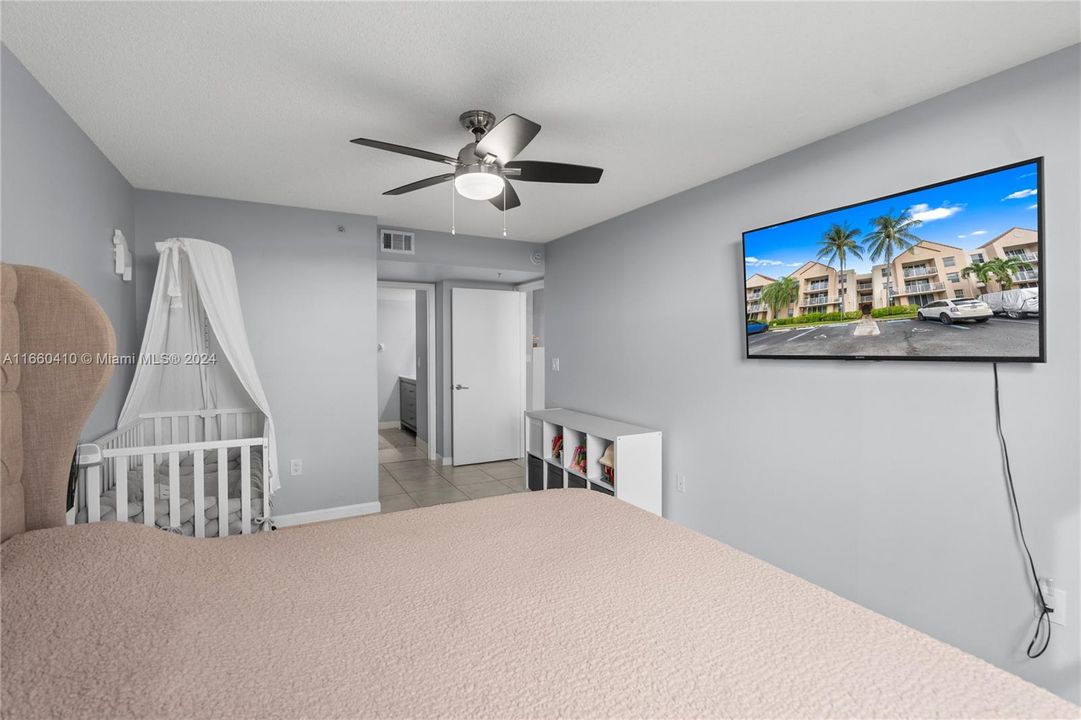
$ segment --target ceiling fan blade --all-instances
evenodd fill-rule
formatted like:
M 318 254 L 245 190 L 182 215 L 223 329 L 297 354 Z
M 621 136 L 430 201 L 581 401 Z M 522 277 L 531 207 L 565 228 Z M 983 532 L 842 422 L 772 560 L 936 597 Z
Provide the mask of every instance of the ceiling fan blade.
M 505 170 L 519 170 L 518 174 L 513 176 L 516 180 L 535 182 L 575 183 L 598 183 L 604 169 L 579 165 L 538 161 L 513 161 L 505 164 Z
M 445 163 L 456 166 L 458 163 L 457 159 L 440 154 L 423 150 L 400 145 L 364 138 L 356 138 L 349 141 L 355 144 L 374 148 L 433 161 Z
M 505 184 L 505 188 L 506 210 L 514 209 L 522 204 L 513 186 L 508 181 L 504 180 Z M 504 210 L 504 192 L 488 200 L 498 209 Z
M 448 174 L 440 175 L 421 180 L 386 191 L 382 195 L 399 195 L 428 187 L 452 180 L 454 176 L 453 172 Z
M 475 150 L 477 157 L 483 158 L 489 155 L 495 156 L 500 163 L 505 163 L 513 159 L 528 145 L 541 129 L 540 125 L 515 114 L 511 114 L 498 123 L 482 137 Z

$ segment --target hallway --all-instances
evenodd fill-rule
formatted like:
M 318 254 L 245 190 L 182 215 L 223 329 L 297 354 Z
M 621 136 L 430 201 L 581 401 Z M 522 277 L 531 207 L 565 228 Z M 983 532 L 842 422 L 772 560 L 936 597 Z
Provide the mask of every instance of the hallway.
M 406 430 L 386 429 L 379 431 L 379 499 L 383 513 L 526 491 L 525 470 L 520 461 L 506 461 L 457 467 L 440 465 L 426 459 L 423 452 L 417 448 L 415 435 Z

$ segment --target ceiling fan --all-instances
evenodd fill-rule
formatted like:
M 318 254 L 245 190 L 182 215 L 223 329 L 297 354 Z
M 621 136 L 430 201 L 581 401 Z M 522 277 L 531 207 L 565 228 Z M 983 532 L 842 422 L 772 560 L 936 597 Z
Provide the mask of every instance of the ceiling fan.
M 515 161 L 518 155 L 540 131 L 542 126 L 513 113 L 496 124 L 493 113 L 483 110 L 470 110 L 459 116 L 459 123 L 474 135 L 474 141 L 465 145 L 455 157 L 366 138 L 353 138 L 352 143 L 447 164 L 454 168 L 453 172 L 424 179 L 386 191 L 383 195 L 399 195 L 453 180 L 456 191 L 467 199 L 488 200 L 501 211 L 521 206 L 521 202 L 509 179 L 531 182 L 576 183 L 591 184 L 599 182 L 603 169 L 571 164 L 536 161 Z

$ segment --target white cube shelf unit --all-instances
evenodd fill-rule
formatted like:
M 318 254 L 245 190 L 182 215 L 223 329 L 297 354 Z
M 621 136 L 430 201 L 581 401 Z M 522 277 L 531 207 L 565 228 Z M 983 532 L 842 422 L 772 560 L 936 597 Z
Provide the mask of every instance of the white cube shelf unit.
M 525 436 L 528 465 L 527 479 L 530 491 L 563 488 L 587 488 L 610 495 L 658 515 L 662 515 L 662 432 L 606 418 L 565 409 L 526 411 Z M 600 460 L 609 445 L 613 446 L 613 483 L 605 478 Z M 574 465 L 575 449 L 585 447 L 585 469 Z M 562 452 L 553 457 L 553 439 L 563 437 Z

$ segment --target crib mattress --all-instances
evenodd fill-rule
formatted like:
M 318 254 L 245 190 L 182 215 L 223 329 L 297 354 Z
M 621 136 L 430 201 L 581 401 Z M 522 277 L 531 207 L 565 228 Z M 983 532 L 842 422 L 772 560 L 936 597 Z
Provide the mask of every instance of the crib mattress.
M 559 717 L 772 717 L 958 717 L 1077 718 L 1081 709 L 1000 669 L 735 550 L 600 493 L 572 489 L 506 496 L 205 542 L 128 524 L 108 523 L 27 532 L 3 544 L 2 706 L 5 717 L 439 717 L 472 718 Z

